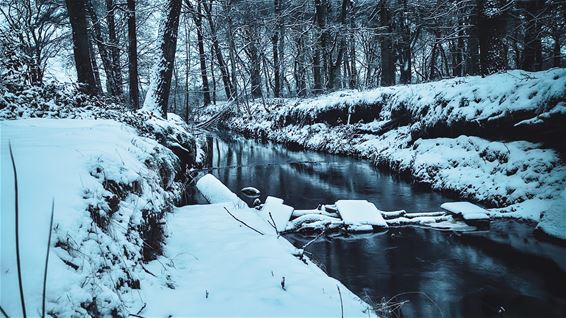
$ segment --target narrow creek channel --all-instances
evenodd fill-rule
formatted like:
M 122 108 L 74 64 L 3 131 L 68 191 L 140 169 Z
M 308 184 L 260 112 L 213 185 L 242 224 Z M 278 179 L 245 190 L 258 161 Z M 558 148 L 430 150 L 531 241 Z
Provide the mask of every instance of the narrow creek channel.
M 514 221 L 494 221 L 488 231 L 458 233 L 414 227 L 391 228 L 386 232 L 348 236 L 337 235 L 320 238 L 307 248 L 310 258 L 331 276 L 339 280 L 355 293 L 379 309 L 380 302 L 402 303 L 401 310 L 390 316 L 415 317 L 566 317 L 566 247 L 537 240 L 532 234 L 532 225 Z M 211 135 L 208 140 L 212 155 L 209 160 L 210 172 L 249 204 L 251 200 L 239 192 L 243 187 L 252 186 L 261 190 L 262 203 L 268 195 L 279 197 L 296 209 L 311 209 L 322 203 L 332 203 L 340 199 L 366 199 L 382 210 L 405 210 L 409 212 L 423 212 L 438 211 L 440 204 L 454 199 L 411 184 L 393 175 L 379 170 L 367 161 L 302 150 L 293 150 L 281 145 L 260 142 L 229 134 Z M 295 234 L 285 236 L 294 246 L 301 247 L 313 238 Z M 204 202 L 199 197 L 193 197 L 194 202 Z

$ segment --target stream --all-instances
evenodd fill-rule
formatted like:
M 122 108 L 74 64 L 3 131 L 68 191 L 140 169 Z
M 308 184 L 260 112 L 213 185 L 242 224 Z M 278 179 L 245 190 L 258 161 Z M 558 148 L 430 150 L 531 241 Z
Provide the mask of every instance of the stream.
M 400 317 L 566 317 L 566 246 L 538 240 L 534 237 L 532 225 L 510 220 L 493 221 L 489 230 L 462 233 L 417 227 L 405 227 L 391 228 L 384 232 L 346 236 L 337 234 L 320 238 L 305 249 L 309 257 L 329 275 L 337 279 L 385 316 Z M 387 211 L 404 209 L 408 212 L 424 212 L 439 211 L 442 203 L 455 199 L 409 183 L 393 174 L 381 171 L 365 160 L 302 150 L 295 150 L 278 144 L 264 143 L 228 134 L 211 134 L 208 138 L 208 147 L 212 154 L 209 158 L 209 171 L 247 202 L 253 201 L 239 192 L 243 187 L 252 186 L 261 190 L 262 203 L 268 195 L 284 198 L 286 204 L 298 209 L 309 209 L 341 199 L 365 199 L 375 204 L 378 209 Z M 293 234 L 284 236 L 297 247 L 301 247 L 314 237 Z M 203 198 L 193 195 L 192 203 L 204 203 Z

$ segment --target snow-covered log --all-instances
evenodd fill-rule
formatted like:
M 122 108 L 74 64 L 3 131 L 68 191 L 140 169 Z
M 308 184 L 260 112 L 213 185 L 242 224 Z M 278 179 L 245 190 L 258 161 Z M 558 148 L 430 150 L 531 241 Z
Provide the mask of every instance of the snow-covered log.
M 224 184 L 211 174 L 207 174 L 199 179 L 196 184 L 196 186 L 199 191 L 206 199 L 210 203 L 231 203 L 240 208 L 247 207 L 247 204 L 225 186 Z

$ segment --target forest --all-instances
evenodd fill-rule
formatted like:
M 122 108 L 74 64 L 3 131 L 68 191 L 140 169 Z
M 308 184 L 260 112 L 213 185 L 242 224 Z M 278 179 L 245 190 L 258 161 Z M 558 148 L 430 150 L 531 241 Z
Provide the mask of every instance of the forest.
M 3 22 L 0 26 L 3 52 L 9 59 L 3 61 L 4 67 L 15 68 L 24 64 L 28 83 L 35 84 L 43 83 L 50 60 L 60 56 L 64 65 L 76 64 L 76 80 L 88 94 L 113 96 L 137 109 L 146 104 L 157 105 L 163 114 L 170 110 L 187 118 L 202 106 L 233 99 L 237 105 L 254 99 L 288 97 L 307 97 L 345 89 L 364 89 L 401 84 L 417 83 L 468 75 L 487 75 L 511 69 L 538 71 L 563 65 L 566 27 L 566 4 L 559 0 L 435 0 L 402 1 L 298 0 L 251 1 L 223 0 L 172 1 L 130 0 L 125 3 L 114 0 L 7 0 L 0 6 Z

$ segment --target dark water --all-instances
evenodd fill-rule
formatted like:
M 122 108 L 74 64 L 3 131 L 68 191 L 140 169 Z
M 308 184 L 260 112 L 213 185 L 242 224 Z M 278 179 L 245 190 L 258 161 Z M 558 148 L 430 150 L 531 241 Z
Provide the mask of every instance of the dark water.
M 394 312 L 390 316 L 401 315 L 408 317 L 566 317 L 566 248 L 537 240 L 532 235 L 533 226 L 513 221 L 494 221 L 489 231 L 469 233 L 457 233 L 412 227 L 396 228 L 381 233 L 321 238 L 307 248 L 311 258 L 331 276 L 341 281 L 350 289 L 376 307 L 385 300 L 390 304 L 402 302 L 401 312 Z M 297 209 L 315 208 L 319 203 L 332 203 L 339 199 L 367 199 L 383 210 L 438 211 L 441 203 L 454 199 L 413 186 L 393 175 L 381 172 L 366 161 L 312 152 L 290 150 L 280 145 L 267 144 L 232 136 L 209 138 L 209 148 L 214 152 L 210 162 L 214 174 L 235 193 L 245 186 L 253 186 L 262 191 L 262 202 L 267 194 L 280 197 Z M 287 239 L 300 248 L 312 238 L 299 235 L 287 235 Z M 252 201 L 241 194 L 244 200 Z

